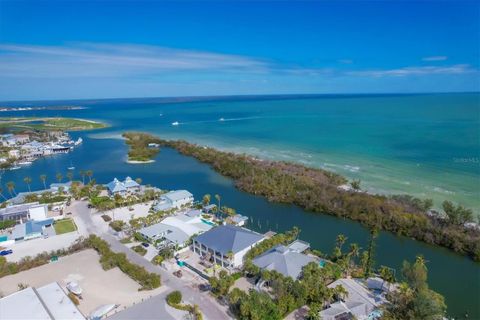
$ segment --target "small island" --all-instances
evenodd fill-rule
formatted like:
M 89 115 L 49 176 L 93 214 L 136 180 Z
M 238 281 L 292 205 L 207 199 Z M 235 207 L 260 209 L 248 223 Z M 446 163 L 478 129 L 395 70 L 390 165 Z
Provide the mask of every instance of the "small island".
M 129 149 L 127 162 L 133 164 L 141 164 L 150 163 L 154 162 L 153 158 L 158 154 L 161 140 L 151 135 L 143 133 L 137 132 L 127 132 L 122 135 L 126 140 L 126 143 L 129 145 L 130 149 Z
M 82 119 L 55 117 L 0 117 L 0 130 L 4 132 L 9 132 L 26 130 L 49 131 L 80 131 L 107 128 L 106 124 L 94 121 Z

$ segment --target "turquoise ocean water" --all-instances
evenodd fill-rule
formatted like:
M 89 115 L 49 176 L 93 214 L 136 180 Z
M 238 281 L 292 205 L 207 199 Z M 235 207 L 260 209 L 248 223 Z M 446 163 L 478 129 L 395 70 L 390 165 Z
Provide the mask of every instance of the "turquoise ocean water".
M 480 208 L 480 94 L 433 94 L 429 95 L 332 96 L 263 98 L 236 98 L 174 103 L 154 99 L 107 101 L 92 104 L 92 109 L 81 111 L 83 115 L 108 119 L 114 126 L 110 133 L 120 133 L 126 129 L 149 131 L 165 138 L 182 139 L 237 152 L 244 152 L 266 158 L 293 161 L 334 171 L 350 178 L 361 179 L 364 188 L 372 192 L 385 193 L 407 193 L 423 198 L 433 198 L 436 207 L 440 207 L 443 200 L 451 200 L 472 208 L 478 213 Z M 172 122 L 179 122 L 179 126 L 172 126 Z
M 27 176 L 33 178 L 32 189 L 43 188 L 38 175 L 46 173 L 48 182 L 52 183 L 57 172 L 64 173 L 73 162 L 75 179 L 79 179 L 79 170 L 91 169 L 99 183 L 106 183 L 115 177 L 122 178 L 128 175 L 165 189 L 188 188 L 197 199 L 206 193 L 221 194 L 223 203 L 250 217 L 248 227 L 261 232 L 287 230 L 296 225 L 302 230 L 301 238 L 310 242 L 313 248 L 328 252 L 332 250 L 336 235 L 342 233 L 362 247 L 367 247 L 368 231 L 357 223 L 320 214 L 313 214 L 293 206 L 270 203 L 263 199 L 236 190 L 231 180 L 227 179 L 212 171 L 209 167 L 169 149 L 162 149 L 154 164 L 134 165 L 125 163 L 127 149 L 124 143 L 116 138 L 125 130 L 141 130 L 157 134 L 165 138 L 180 138 L 233 151 L 250 153 L 269 158 L 295 161 L 332 170 L 352 178 L 360 178 L 364 186 L 371 191 L 405 193 L 434 198 L 438 206 L 445 198 L 479 209 L 479 111 L 479 94 L 439 95 L 286 97 L 203 99 L 196 101 L 184 101 L 192 99 L 132 99 L 89 101 L 67 101 L 15 103 L 10 105 L 80 105 L 88 108 L 83 110 L 37 111 L 4 113 L 0 116 L 66 116 L 105 121 L 112 127 L 100 131 L 71 133 L 76 138 L 81 135 L 86 142 L 71 153 L 42 159 L 23 169 L 3 172 L 0 182 L 7 196 L 5 182 L 14 180 L 17 191 L 27 191 L 23 178 Z M 480 273 L 479 264 L 448 250 L 382 232 L 377 243 L 377 265 L 388 265 L 400 272 L 402 261 L 406 259 L 412 261 L 417 254 L 422 254 L 428 262 L 430 286 L 444 295 L 449 308 L 449 315 L 461 320 L 468 313 L 470 319 L 479 319 Z M 179 121 L 179 126 L 171 126 L 174 121 Z

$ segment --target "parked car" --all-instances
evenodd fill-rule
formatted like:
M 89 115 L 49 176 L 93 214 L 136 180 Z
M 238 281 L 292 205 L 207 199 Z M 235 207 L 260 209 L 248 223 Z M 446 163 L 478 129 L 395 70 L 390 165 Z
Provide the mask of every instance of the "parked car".
M 146 248 L 147 248 L 151 245 L 149 243 L 143 242 L 142 241 L 141 245 Z
M 10 249 L 6 250 L 0 251 L 0 256 L 5 256 L 13 253 L 13 250 Z
M 199 287 L 199 290 L 203 292 L 210 291 L 212 288 L 210 284 L 201 284 L 197 287 Z

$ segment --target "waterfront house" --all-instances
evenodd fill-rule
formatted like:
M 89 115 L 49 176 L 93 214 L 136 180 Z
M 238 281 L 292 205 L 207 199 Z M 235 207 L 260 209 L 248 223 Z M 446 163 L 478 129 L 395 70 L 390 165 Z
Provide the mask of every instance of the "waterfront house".
M 126 193 L 135 193 L 140 191 L 140 185 L 130 177 L 126 177 L 125 181 L 120 181 L 116 178 L 112 181 L 106 185 L 110 195 L 114 195 L 119 194 L 119 195 L 124 196 L 128 194 Z
M 302 272 L 303 267 L 312 262 L 317 262 L 317 259 L 302 253 L 309 248 L 309 244 L 298 239 L 288 246 L 278 245 L 253 259 L 253 264 L 264 270 L 274 270 L 287 277 L 293 278 L 294 280 L 299 278 Z
M 126 188 L 128 192 L 138 192 L 140 189 L 140 185 L 134 180 L 130 177 L 127 176 L 125 180 L 123 182 L 124 187 Z
M 69 182 L 61 183 L 54 183 L 50 184 L 50 191 L 53 192 L 59 192 L 61 188 L 63 191 L 64 192 L 69 192 L 72 185 L 72 181 L 67 181 Z
M 336 301 L 320 312 L 321 318 L 325 320 L 348 319 L 356 319 L 360 320 L 375 319 L 381 315 L 378 310 L 379 306 L 387 301 L 381 293 L 377 293 L 368 289 L 364 283 L 359 279 L 341 278 L 327 286 L 330 288 L 334 288 L 340 285 L 347 291 L 347 296 L 342 300 Z
M 13 293 L 0 299 L 0 319 L 26 319 L 51 320 L 58 319 L 85 320 L 85 318 L 66 294 L 56 281 L 38 288 L 30 287 Z
M 248 229 L 232 225 L 223 225 L 212 229 L 198 236 L 193 239 L 193 251 L 206 259 L 223 267 L 241 267 L 243 264 L 243 259 L 246 253 L 253 247 L 265 239 L 264 236 Z
M 50 218 L 51 219 L 39 220 L 41 221 L 35 220 L 30 220 L 24 223 L 15 225 L 15 226 L 12 232 L 12 240 L 18 241 L 23 240 L 28 240 L 41 237 L 41 236 L 46 234 L 45 229 L 52 226 L 54 219 Z
M 178 248 L 182 248 L 186 246 L 188 241 L 193 235 L 200 234 L 211 229 L 212 225 L 203 221 L 199 215 L 180 214 L 175 216 L 167 217 L 159 223 L 153 225 L 139 230 L 140 234 L 151 242 L 155 242 L 161 240 L 161 246 L 174 246 Z
M 117 194 L 124 196 L 127 194 L 127 190 L 122 182 L 120 182 L 117 178 L 113 178 L 115 179 L 106 185 L 109 193 L 112 197 L 113 196 Z
M 230 218 L 232 224 L 239 226 L 244 226 L 247 221 L 248 221 L 248 217 L 247 216 L 239 215 L 241 214 L 237 214 Z
M 193 204 L 194 199 L 192 194 L 186 190 L 174 190 L 176 191 L 171 191 L 160 196 L 159 200 L 158 200 L 154 206 L 154 210 L 159 211 L 164 211 L 172 209 L 178 209 L 184 206 Z
M 0 209 L 0 221 L 13 220 L 17 221 L 34 220 L 38 220 L 38 221 L 46 219 L 48 211 L 48 206 L 45 204 L 40 204 L 37 202 L 32 203 L 22 204 L 9 206 Z

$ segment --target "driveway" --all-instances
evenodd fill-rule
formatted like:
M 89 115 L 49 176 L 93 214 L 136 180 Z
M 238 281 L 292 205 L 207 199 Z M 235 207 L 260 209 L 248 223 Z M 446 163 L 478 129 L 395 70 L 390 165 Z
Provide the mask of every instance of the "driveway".
M 166 287 L 168 292 L 178 290 L 182 292 L 184 302 L 198 304 L 205 319 L 217 320 L 218 319 L 233 319 L 227 312 L 227 308 L 219 304 L 209 295 L 200 292 L 194 283 L 184 281 L 173 276 L 170 272 L 152 264 L 143 257 L 139 255 L 121 243 L 105 229 L 105 223 L 94 223 L 94 219 L 99 215 L 92 215 L 89 208 L 87 206 L 87 202 L 79 201 L 72 206 L 72 212 L 78 221 L 79 229 L 84 228 L 89 233 L 95 234 L 99 236 L 108 243 L 113 251 L 125 253 L 128 259 L 132 262 L 144 267 L 147 271 L 161 275 L 162 285 Z M 142 319 L 142 315 L 140 312 L 137 317 L 132 318 Z M 161 319 L 159 314 L 156 319 Z M 149 305 L 147 304 L 146 307 L 148 310 Z

